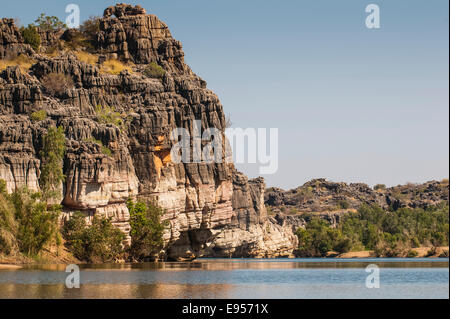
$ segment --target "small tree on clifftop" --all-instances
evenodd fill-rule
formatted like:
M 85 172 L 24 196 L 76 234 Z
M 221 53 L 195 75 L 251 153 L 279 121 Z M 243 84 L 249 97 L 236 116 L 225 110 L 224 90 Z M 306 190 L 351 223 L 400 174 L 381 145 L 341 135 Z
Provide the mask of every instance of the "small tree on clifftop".
M 68 27 L 66 25 L 66 24 L 61 21 L 58 17 L 54 16 L 48 16 L 44 13 L 40 13 L 42 14 L 35 20 L 36 25 L 41 29 L 45 31 L 56 31 L 60 29 Z

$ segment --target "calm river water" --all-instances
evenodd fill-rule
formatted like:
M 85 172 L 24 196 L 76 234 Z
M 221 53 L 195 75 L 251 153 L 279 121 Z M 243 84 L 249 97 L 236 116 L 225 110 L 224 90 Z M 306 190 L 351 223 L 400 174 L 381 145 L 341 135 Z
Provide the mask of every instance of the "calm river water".
M 190 299 L 207 298 L 249 298 L 253 299 L 276 298 L 290 299 L 317 298 L 449 298 L 449 258 L 428 259 L 273 259 L 269 260 L 241 259 L 201 259 L 191 263 L 157 263 L 90 265 L 80 265 L 81 288 L 68 289 L 65 285 L 66 276 L 65 265 L 28 266 L 17 270 L 0 270 L 0 298 L 186 298 Z M 375 263 L 379 268 L 380 288 L 366 288 L 366 279 L 369 273 L 365 271 L 367 266 Z

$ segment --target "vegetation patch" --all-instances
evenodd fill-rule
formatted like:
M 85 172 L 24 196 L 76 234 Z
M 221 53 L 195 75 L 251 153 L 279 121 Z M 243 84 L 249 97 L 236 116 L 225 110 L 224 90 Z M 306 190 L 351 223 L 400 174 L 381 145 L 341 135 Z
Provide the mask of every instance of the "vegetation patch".
M 78 59 L 79 61 L 92 65 L 96 65 L 98 61 L 98 56 L 89 53 L 84 51 L 79 51 L 74 53 Z
M 421 246 L 447 246 L 449 242 L 449 205 L 430 208 L 426 210 L 418 208 L 403 208 L 394 212 L 382 210 L 379 206 L 362 205 L 357 213 L 345 216 L 337 228 L 332 228 L 329 223 L 314 216 L 304 229 L 298 229 L 297 234 L 299 240 L 298 255 L 305 257 L 322 257 L 332 250 L 341 253 L 353 250 L 374 250 L 377 256 L 390 257 L 411 255 L 410 248 Z
M 60 73 L 50 73 L 41 79 L 41 83 L 47 93 L 53 96 L 61 96 L 66 90 L 74 87 L 74 83 L 71 77 L 67 75 Z
M 127 129 L 129 124 L 129 118 L 125 115 L 123 115 L 118 112 L 113 108 L 109 106 L 105 106 L 97 105 L 95 109 L 97 117 L 98 122 L 104 124 L 109 124 L 117 126 L 121 131 Z
M 92 49 L 92 47 L 90 43 L 86 37 L 81 33 L 80 32 L 76 32 L 69 37 L 71 38 L 66 39 L 64 43 L 65 47 L 66 47 L 71 50 L 76 50 L 81 48 Z
M 11 59 L 0 60 L 0 71 L 4 71 L 7 67 L 12 66 L 19 66 L 20 68 L 23 73 L 27 73 L 28 71 L 35 62 L 35 61 L 27 56 L 25 55 L 21 54 Z
M 126 70 L 130 73 L 133 73 L 131 66 L 125 64 L 118 60 L 114 59 L 112 59 L 105 61 L 101 66 L 101 72 L 114 75 L 117 75 Z
M 60 243 L 58 235 L 58 216 L 60 212 L 60 208 L 58 205 L 48 206 L 42 194 L 33 192 L 25 188 L 16 190 L 11 194 L 7 194 L 4 180 L 0 180 L 0 250 L 4 253 L 13 255 L 20 252 L 28 256 L 35 256 L 40 253 L 45 246 L 53 242 Z
M 41 39 L 36 27 L 37 26 L 35 26 L 31 24 L 26 27 L 21 27 L 20 31 L 24 39 L 25 43 L 30 45 L 36 52 L 39 50 L 41 43 Z
M 299 202 L 302 203 L 307 201 L 313 198 L 314 196 L 313 192 L 313 188 L 310 186 L 302 188 L 300 188 L 298 190 L 296 196 Z
M 35 20 L 35 23 L 41 30 L 46 31 L 56 31 L 65 28 L 67 28 L 67 25 L 61 21 L 58 17 L 54 16 L 48 16 L 44 13 L 40 13 L 42 14 Z
M 88 20 L 84 21 L 82 25 L 80 26 L 80 30 L 86 38 L 89 44 L 89 48 L 95 48 L 97 45 L 97 34 L 99 33 L 100 29 L 100 18 L 96 16 L 91 16 Z
M 314 218 L 307 224 L 306 229 L 299 228 L 296 233 L 299 239 L 298 254 L 303 257 L 325 257 L 329 251 L 335 251 L 341 253 L 349 252 L 351 248 L 351 240 L 344 235 L 341 230 L 332 228 L 330 226 L 327 222 L 318 218 Z
M 43 139 L 43 147 L 41 151 L 40 150 L 41 165 L 40 186 L 43 192 L 45 198 L 57 197 L 58 190 L 65 177 L 63 173 L 63 159 L 65 152 L 65 135 L 62 127 L 50 127 Z
M 47 112 L 44 110 L 41 110 L 33 112 L 30 116 L 32 122 L 39 122 L 45 120 L 47 117 Z
M 162 209 L 152 204 L 148 204 L 141 202 L 134 203 L 130 198 L 126 203 L 130 213 L 130 221 L 131 231 L 130 233 L 132 241 L 129 251 L 131 259 L 141 261 L 147 258 L 153 259 L 157 259 L 159 252 L 163 246 L 163 232 L 166 225 L 160 221 L 164 212 Z
M 143 72 L 147 77 L 152 78 L 161 78 L 165 75 L 166 71 L 160 66 L 156 63 L 154 62 L 150 62 L 152 63 L 149 63 Z
M 87 138 L 89 139 L 85 139 L 84 141 L 93 143 L 98 145 L 101 146 L 101 150 L 104 155 L 111 156 L 112 154 L 112 152 L 108 147 L 104 146 L 102 141 L 94 138 Z
M 346 200 L 342 199 L 340 200 L 338 200 L 337 204 L 337 208 L 340 209 L 347 209 L 351 206 L 350 205 Z
M 377 191 L 381 190 L 385 190 L 386 189 L 386 185 L 384 184 L 376 184 L 373 189 Z
M 62 231 L 63 237 L 66 241 L 66 245 L 76 258 L 85 261 L 93 263 L 108 262 L 114 261 L 120 257 L 123 252 L 122 243 L 126 236 L 118 229 L 114 227 L 110 219 L 94 216 L 91 225 L 87 224 L 86 218 L 83 213 L 77 212 L 64 224 Z

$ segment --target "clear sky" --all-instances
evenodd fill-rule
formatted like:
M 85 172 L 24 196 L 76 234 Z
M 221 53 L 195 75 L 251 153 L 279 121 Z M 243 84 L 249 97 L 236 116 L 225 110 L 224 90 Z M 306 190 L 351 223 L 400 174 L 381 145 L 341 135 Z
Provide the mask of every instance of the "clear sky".
M 449 65 L 448 20 L 449 4 L 448 0 L 392 0 L 386 1 L 338 0 L 226 0 L 143 0 L 127 2 L 140 5 L 167 23 L 174 37 L 183 43 L 187 62 L 195 72 L 208 82 L 208 86 L 218 94 L 235 127 L 279 127 L 279 169 L 276 174 L 264 176 L 268 185 L 290 188 L 300 185 L 310 179 L 323 177 L 335 181 L 378 183 L 390 185 L 447 178 L 449 174 Z M 30 23 L 42 12 L 65 19 L 65 6 L 70 3 L 79 4 L 83 20 L 92 15 L 102 15 L 103 9 L 116 2 L 103 0 L 49 1 L 1 0 L 0 16 L 19 18 L 24 25 Z M 379 4 L 381 11 L 381 28 L 376 30 L 365 28 L 365 7 L 371 3 Z M 237 165 L 240 169 L 252 177 L 259 175 L 255 165 Z

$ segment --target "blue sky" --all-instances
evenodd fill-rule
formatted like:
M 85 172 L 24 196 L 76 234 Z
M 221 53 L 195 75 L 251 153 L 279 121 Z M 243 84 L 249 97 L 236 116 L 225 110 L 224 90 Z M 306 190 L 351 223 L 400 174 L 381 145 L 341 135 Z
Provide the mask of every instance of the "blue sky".
M 264 176 L 268 185 L 289 188 L 298 186 L 310 179 L 323 177 L 335 181 L 378 183 L 390 185 L 447 178 L 449 174 L 449 86 L 448 0 L 397 0 L 393 1 L 329 0 L 268 0 L 262 1 L 176 0 L 152 1 L 127 1 L 142 6 L 168 24 L 173 36 L 182 42 L 188 63 L 194 71 L 208 82 L 208 86 L 218 94 L 235 127 L 279 127 L 279 169 L 276 174 Z M 65 6 L 70 3 L 79 4 L 83 20 L 92 15 L 101 15 L 105 7 L 116 3 L 111 1 L 59 1 L 2 1 L 0 16 L 19 18 L 23 24 L 30 23 L 42 12 L 65 19 Z M 381 11 L 381 29 L 370 30 L 365 27 L 365 7 L 371 3 L 379 4 Z M 237 165 L 251 177 L 258 176 L 257 165 Z

